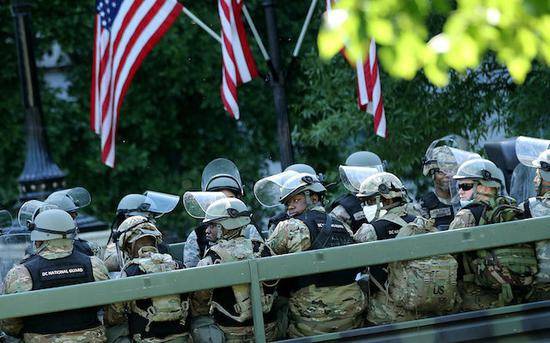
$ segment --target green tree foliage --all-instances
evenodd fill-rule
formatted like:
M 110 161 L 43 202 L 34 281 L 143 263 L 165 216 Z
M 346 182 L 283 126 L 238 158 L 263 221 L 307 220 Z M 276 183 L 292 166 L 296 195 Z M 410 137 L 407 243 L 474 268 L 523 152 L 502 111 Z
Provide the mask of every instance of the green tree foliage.
M 334 10 L 327 18 L 325 28 L 319 36 L 319 46 L 323 57 L 331 57 L 346 45 L 349 55 L 355 59 L 361 57 L 372 36 L 380 46 L 380 59 L 386 69 L 394 76 L 412 80 L 418 69 L 423 69 L 430 81 L 439 86 L 446 85 L 449 81 L 449 68 L 463 73 L 469 68 L 474 68 L 479 65 L 487 51 L 494 52 L 498 61 L 506 65 L 513 79 L 519 83 L 523 83 L 534 59 L 550 65 L 550 3 L 546 0 L 458 0 L 455 7 L 445 0 L 422 0 L 410 1 L 388 0 L 342 0 L 337 3 Z M 429 33 L 427 22 L 433 14 L 445 16 L 446 22 L 439 32 Z
M 63 100 L 43 82 L 41 90 L 48 140 L 54 159 L 68 174 L 68 186 L 82 185 L 91 191 L 93 199 L 88 211 L 109 222 L 120 198 L 127 193 L 140 193 L 148 189 L 178 194 L 200 188 L 201 169 L 213 158 L 224 156 L 235 161 L 240 168 L 246 185 L 246 201 L 256 209 L 260 206 L 253 200 L 252 185 L 266 170 L 268 160 L 278 160 L 275 116 L 271 91 L 263 80 L 258 79 L 238 89 L 242 120 L 237 122 L 227 116 L 220 102 L 221 57 L 219 45 L 182 15 L 144 62 L 133 81 L 122 107 L 117 140 L 117 165 L 113 170 L 100 163 L 99 139 L 89 130 L 89 97 L 93 36 L 92 24 L 93 1 L 52 0 L 35 2 L 33 9 L 33 27 L 36 34 L 36 56 L 42 56 L 56 41 L 71 61 L 63 70 L 70 82 L 68 93 L 72 100 Z M 326 63 L 319 60 L 316 42 L 323 7 L 319 6 L 305 41 L 298 64 L 286 74 L 289 110 L 296 161 L 308 163 L 335 181 L 337 167 L 350 152 L 360 149 L 374 150 L 389 162 L 390 170 L 422 187 L 430 181 L 421 176 L 420 159 L 431 140 L 450 133 L 460 133 L 476 143 L 495 128 L 510 134 L 549 136 L 547 103 L 550 77 L 548 68 L 535 63 L 523 86 L 517 86 L 495 56 L 487 55 L 480 67 L 459 75 L 451 72 L 448 86 L 436 89 L 421 73 L 409 81 L 391 79 L 382 69 L 382 85 L 390 138 L 385 140 L 374 136 L 371 116 L 359 111 L 356 106 L 354 71 L 340 55 Z M 24 161 L 23 113 L 19 93 L 12 17 L 5 1 L 0 7 L 0 112 L 0 205 L 9 208 L 17 202 L 17 177 L 22 170 Z M 285 66 L 290 64 L 290 55 L 309 4 L 304 2 L 280 2 L 277 10 L 281 48 Z M 215 1 L 196 1 L 187 6 L 215 30 L 220 31 Z M 195 225 L 180 206 L 175 213 L 163 218 L 161 224 L 183 233 Z M 260 31 L 265 38 L 264 16 L 260 1 L 249 1 L 248 6 Z M 430 16 L 430 32 L 439 32 L 442 22 L 440 17 Z M 250 35 L 250 41 L 262 73 L 268 72 Z

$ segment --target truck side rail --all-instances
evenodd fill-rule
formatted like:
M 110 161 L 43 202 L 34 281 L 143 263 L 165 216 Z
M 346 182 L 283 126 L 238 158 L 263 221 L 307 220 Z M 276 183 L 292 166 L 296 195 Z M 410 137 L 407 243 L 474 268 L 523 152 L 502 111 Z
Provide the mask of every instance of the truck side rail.
M 433 233 L 397 239 L 357 244 L 346 246 L 230 263 L 190 269 L 91 283 L 0 296 L 0 319 L 24 316 L 107 304 L 172 294 L 192 292 L 196 290 L 218 288 L 238 284 L 250 283 L 253 309 L 254 328 L 257 342 L 265 342 L 265 335 L 260 293 L 260 282 L 264 281 L 386 263 L 396 261 L 415 259 L 436 255 L 468 251 L 550 239 L 550 217 L 545 217 L 450 231 Z

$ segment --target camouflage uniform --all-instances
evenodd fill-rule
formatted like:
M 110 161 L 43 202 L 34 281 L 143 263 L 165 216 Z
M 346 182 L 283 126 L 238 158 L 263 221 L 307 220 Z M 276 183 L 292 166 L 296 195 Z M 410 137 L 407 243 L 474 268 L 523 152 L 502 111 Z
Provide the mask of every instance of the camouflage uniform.
M 550 240 L 537 242 L 535 244 L 539 270 L 535 277 L 536 277 L 532 293 L 529 297 L 529 300 L 535 301 L 542 300 L 550 300 Z M 520 206 L 524 211 L 527 218 L 535 218 L 547 216 L 550 216 L 550 192 L 548 192 L 542 196 L 529 198 L 526 202 L 521 204 Z
M 56 343 L 77 342 L 106 342 L 105 330 L 103 326 L 99 326 L 94 328 L 78 331 L 54 334 L 40 334 L 20 332 L 23 330 L 23 318 L 11 318 L 5 319 L 0 322 L 1 329 L 9 335 L 14 336 L 18 336 L 22 333 L 24 342 L 39 343 L 52 342 Z M 8 273 L 5 278 L 3 294 L 8 294 L 31 291 L 33 287 L 33 282 L 30 274 L 27 268 L 23 264 L 14 266 Z M 54 239 L 56 240 L 44 241 L 42 245 L 38 250 L 37 254 L 42 257 L 48 260 L 53 260 L 63 258 L 71 255 L 73 248 L 73 244 L 71 240 L 65 239 Z M 101 260 L 95 256 L 91 256 L 90 260 L 93 272 L 93 276 L 95 281 L 107 280 L 109 278 L 107 269 Z
M 248 285 L 237 285 L 214 290 L 210 292 L 210 311 L 219 327 L 224 333 L 226 342 L 254 342 L 254 336 L 250 297 L 250 290 Z M 228 262 L 273 256 L 271 250 L 261 241 L 246 238 L 242 234 L 234 237 L 223 237 L 205 253 L 206 257 L 201 260 L 198 265 L 203 266 Z M 276 294 L 275 289 L 276 282 L 271 282 L 262 286 L 262 303 L 264 312 L 266 341 L 276 340 L 278 335 L 275 312 L 272 306 Z M 236 312 L 234 308 L 240 308 L 241 312 Z
M 462 311 L 472 311 L 493 308 L 499 306 L 498 294 L 479 286 L 472 280 L 468 277 L 464 279 L 461 274 L 466 273 L 463 269 L 467 264 L 464 253 L 457 256 L 457 260 L 462 269 L 459 275 L 459 280 L 458 284 L 462 299 Z M 466 207 L 457 212 L 452 222 L 450 223 L 449 230 L 459 229 L 473 227 L 477 226 L 476 219 L 472 211 Z
M 456 261 L 449 255 L 404 262 L 395 262 L 390 265 L 378 265 L 369 267 L 371 296 L 367 313 L 367 319 L 369 323 L 377 325 L 416 319 L 434 312 L 433 308 L 421 310 L 417 309 L 418 305 L 428 306 L 431 300 L 426 297 L 425 283 L 429 282 L 435 285 L 442 282 L 448 288 L 446 293 L 437 293 L 449 303 L 444 306 L 439 306 L 437 310 L 446 313 L 454 311 L 457 300 L 456 295 Z M 369 242 L 379 240 L 392 239 L 403 234 L 403 227 L 413 225 L 419 228 L 420 232 L 435 230 L 427 220 L 421 217 L 410 215 L 407 206 L 403 205 L 389 209 L 387 213 L 370 224 L 363 224 L 353 238 L 358 242 Z M 414 282 L 416 273 L 425 273 L 428 269 L 430 277 L 439 278 L 444 274 L 447 278 L 442 280 L 428 279 L 423 278 L 423 282 L 419 285 Z M 415 298 L 420 304 L 412 306 L 406 301 Z M 394 272 L 388 273 L 389 268 Z
M 359 327 L 362 321 L 361 314 L 365 308 L 367 300 L 357 283 L 354 282 L 348 285 L 340 286 L 318 287 L 314 284 L 291 292 L 289 301 L 290 315 L 290 322 L 288 333 L 290 337 L 298 337 L 347 330 Z M 312 244 L 309 229 L 303 221 L 293 218 L 279 223 L 266 242 L 277 255 L 309 250 Z M 324 209 L 318 205 L 310 210 L 324 213 Z M 346 228 L 350 235 L 352 231 Z
M 199 246 L 196 230 L 193 230 L 188 236 L 185 243 L 183 259 L 184 264 L 186 268 L 196 267 L 199 262 L 203 256 L 201 256 L 201 249 Z M 248 225 L 243 231 L 246 238 L 254 239 L 262 241 L 263 239 L 259 234 L 257 229 L 252 225 Z M 211 247 L 213 243 L 209 243 L 207 247 Z

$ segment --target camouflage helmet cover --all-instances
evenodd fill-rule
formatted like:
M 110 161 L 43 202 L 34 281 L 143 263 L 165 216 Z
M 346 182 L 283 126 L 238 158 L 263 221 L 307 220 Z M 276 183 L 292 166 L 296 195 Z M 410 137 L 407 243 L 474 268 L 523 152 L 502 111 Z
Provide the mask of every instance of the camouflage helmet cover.
M 244 202 L 236 198 L 223 198 L 215 201 L 207 208 L 203 222 L 204 224 L 213 223 L 217 223 L 227 230 L 235 230 L 250 224 L 251 220 L 251 213 Z
M 141 216 L 131 216 L 123 221 L 120 225 L 117 230 L 118 239 L 117 240 L 118 246 L 122 249 L 127 250 L 131 249 L 131 246 L 139 239 L 145 237 L 152 237 L 158 245 L 162 239 L 162 234 L 152 222 L 147 217 Z
M 355 196 L 359 198 L 367 198 L 375 196 L 380 196 L 387 199 L 400 198 L 404 198 L 406 194 L 406 188 L 398 177 L 393 174 L 386 172 L 382 172 L 370 176 L 363 181 L 359 189 L 359 193 Z

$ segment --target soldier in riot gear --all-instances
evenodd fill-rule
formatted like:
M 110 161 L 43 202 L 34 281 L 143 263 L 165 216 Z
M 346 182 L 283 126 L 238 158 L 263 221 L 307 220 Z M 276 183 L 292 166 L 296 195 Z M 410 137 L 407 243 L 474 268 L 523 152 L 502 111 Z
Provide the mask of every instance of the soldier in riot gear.
M 480 158 L 478 154 L 472 153 L 447 146 L 434 146 L 436 140 L 429 148 L 423 160 L 423 175 L 429 176 L 433 179 L 434 189 L 421 197 L 421 204 L 423 216 L 434 220 L 436 226 L 440 231 L 447 230 L 450 223 L 454 217 L 455 210 L 458 210 L 458 200 L 452 190 L 452 186 L 453 182 L 452 177 L 456 172 L 460 164 L 469 159 Z
M 369 275 L 371 297 L 367 314 L 368 323 L 378 324 L 415 319 L 428 311 L 436 310 L 440 313 L 454 311 L 457 298 L 456 285 L 456 278 L 457 262 L 449 255 L 426 259 L 411 268 L 411 260 L 408 265 L 398 263 L 370 266 Z M 354 236 L 356 241 L 361 242 L 390 239 L 435 231 L 433 223 L 421 217 L 408 213 L 406 207 L 408 200 L 405 187 L 399 178 L 392 173 L 382 172 L 370 176 L 364 180 L 359 189 L 357 196 L 363 204 L 363 210 L 368 223 L 363 224 Z M 439 282 L 443 292 L 436 296 L 418 287 L 412 280 L 419 277 L 421 284 Z M 406 274 L 410 284 L 400 282 L 395 276 Z M 436 266 L 438 275 L 443 280 L 435 280 L 434 273 L 435 269 L 431 265 Z
M 306 164 L 302 164 L 298 163 L 299 164 L 294 164 L 289 166 L 285 168 L 284 172 L 288 172 L 305 173 L 313 175 L 318 175 L 316 171 L 310 166 Z M 271 233 L 275 228 L 280 221 L 286 220 L 290 218 L 286 211 L 282 211 L 269 218 L 268 223 L 268 232 Z
M 132 301 L 128 303 L 112 304 L 107 317 L 109 324 L 120 324 L 121 319 L 127 314 L 129 334 L 133 341 L 154 343 L 159 342 L 185 342 L 189 341 L 187 318 L 189 306 L 188 296 L 176 294 Z M 158 245 L 162 240 L 162 234 L 148 217 L 140 216 L 131 216 L 122 222 L 118 228 L 115 238 L 124 257 L 124 264 L 121 277 L 129 277 L 181 269 L 180 265 L 168 254 L 159 253 Z
M 519 301 L 530 291 L 533 281 L 533 277 L 537 270 L 537 262 L 532 244 L 521 244 L 508 247 L 501 247 L 460 254 L 459 259 L 461 268 L 459 278 L 459 284 L 462 294 L 463 301 L 462 308 L 466 310 L 478 310 Z M 465 162 L 461 165 L 453 178 L 457 180 L 462 207 L 457 213 L 450 225 L 450 229 L 458 229 L 515 220 L 523 218 L 523 212 L 517 207 L 514 199 L 506 196 L 504 173 L 493 162 L 483 159 L 474 159 Z
M 74 188 L 57 191 L 51 194 L 44 202 L 56 206 L 70 214 L 72 218 L 76 221 L 79 210 L 89 205 L 91 201 L 91 197 L 88 191 L 82 187 L 76 187 Z M 79 237 L 77 232 L 74 243 L 75 248 L 90 256 L 94 255 L 98 255 L 101 249 L 98 245 L 84 240 Z
M 345 223 L 351 228 L 354 233 L 358 230 L 361 225 L 368 222 L 365 218 L 360 202 L 355 195 L 358 191 L 359 186 L 363 180 L 357 180 L 358 184 L 351 188 L 346 185 L 351 184 L 345 180 L 352 180 L 354 174 L 360 175 L 362 169 L 368 171 L 361 176 L 365 178 L 371 175 L 376 171 L 380 172 L 384 171 L 384 164 L 377 154 L 367 151 L 359 151 L 349 155 L 345 162 L 345 166 L 340 166 L 340 172 L 341 180 L 350 192 L 336 199 L 329 207 L 330 213 L 337 219 Z
M 550 140 L 545 140 L 527 137 L 518 137 L 516 144 L 516 154 L 520 162 L 527 167 L 535 168 L 536 172 L 534 180 L 536 195 L 527 199 L 527 200 L 519 206 L 524 210 L 524 216 L 527 218 L 536 218 L 550 216 Z M 535 282 L 532 293 L 529 297 L 529 300 L 546 300 L 550 299 L 550 241 L 541 241 L 535 243 L 538 265 L 538 272 L 535 277 Z
M 290 219 L 280 222 L 270 236 L 267 243 L 276 254 L 284 254 L 352 244 L 353 240 L 349 228 L 338 220 L 326 214 L 322 205 L 322 197 L 326 190 L 317 177 L 310 174 L 301 173 L 278 179 L 282 183 L 277 193 L 276 182 L 267 182 L 260 180 L 255 188 L 255 196 L 264 205 L 273 206 L 279 203 L 285 204 Z M 291 337 L 299 337 L 350 329 L 358 327 L 361 322 L 360 315 L 366 306 L 366 298 L 354 278 L 360 269 L 353 269 L 301 277 L 292 280 L 290 287 L 289 307 L 290 311 L 290 323 L 287 334 Z M 316 312 L 310 310 L 311 304 L 315 304 Z M 271 176 L 270 181 L 277 179 Z
M 179 202 L 179 196 L 175 195 L 151 191 L 147 191 L 143 194 L 129 194 L 123 197 L 118 204 L 115 219 L 111 228 L 111 236 L 105 251 L 103 259 L 110 272 L 115 272 L 120 271 L 121 266 L 120 253 L 117 248 L 116 242 L 112 239 L 121 223 L 129 217 L 138 215 L 146 217 L 153 222 L 162 215 L 170 212 L 176 207 Z M 168 245 L 164 242 L 160 242 L 157 247 L 161 253 L 168 253 Z
M 407 202 L 406 189 L 400 179 L 391 173 L 384 172 L 371 175 L 361 185 L 357 197 L 364 205 L 363 210 L 367 223 L 362 224 L 358 231 L 355 233 L 354 238 L 357 242 L 365 242 L 395 238 L 403 226 L 414 221 L 416 217 L 407 213 L 405 207 Z M 383 286 L 387 279 L 387 265 L 379 265 L 369 267 L 370 277 Z M 380 290 L 371 282 L 371 291 L 375 292 Z
M 202 266 L 256 258 L 268 257 L 273 255 L 270 249 L 261 240 L 245 238 L 243 230 L 251 223 L 251 214 L 246 206 L 241 200 L 234 198 L 222 198 L 213 202 L 206 210 L 203 223 L 207 226 L 207 231 L 214 230 L 221 232 L 221 237 L 213 246 L 208 249 L 203 259 L 199 262 L 198 266 Z M 252 315 L 252 305 L 250 299 L 250 290 L 248 285 L 236 285 L 231 287 L 213 290 L 211 294 L 210 311 L 215 321 L 224 333 L 227 342 L 254 342 Z M 266 337 L 268 341 L 275 340 L 277 336 L 277 327 L 275 319 L 275 314 L 272 308 L 274 299 L 276 295 L 275 288 L 277 282 L 264 282 L 261 289 L 262 295 L 262 301 L 265 323 Z
M 31 237 L 36 249 L 36 253 L 21 264 L 17 265 L 9 271 L 5 279 L 4 293 L 8 294 L 104 280 L 108 279 L 108 272 L 102 261 L 96 257 L 85 255 L 73 247 L 73 239 L 76 232 L 76 227 L 74 221 L 68 213 L 59 209 L 49 209 L 39 212 L 30 224 Z M 1 330 L 12 336 L 18 336 L 22 335 L 25 342 L 106 342 L 105 330 L 98 318 L 98 308 L 93 307 L 17 318 L 5 319 L 1 324 Z
M 239 170 L 233 162 L 224 158 L 217 158 L 210 162 L 203 170 L 201 181 L 201 190 L 204 192 L 222 192 L 226 197 L 233 198 L 241 198 L 244 194 L 244 190 Z M 214 244 L 207 238 L 205 225 L 200 225 L 192 231 L 187 238 L 184 250 L 184 263 L 187 268 L 195 267 L 204 254 L 208 247 Z M 251 224 L 245 231 L 245 235 L 248 237 L 262 238 L 257 229 Z M 212 235 L 211 238 L 216 238 Z

